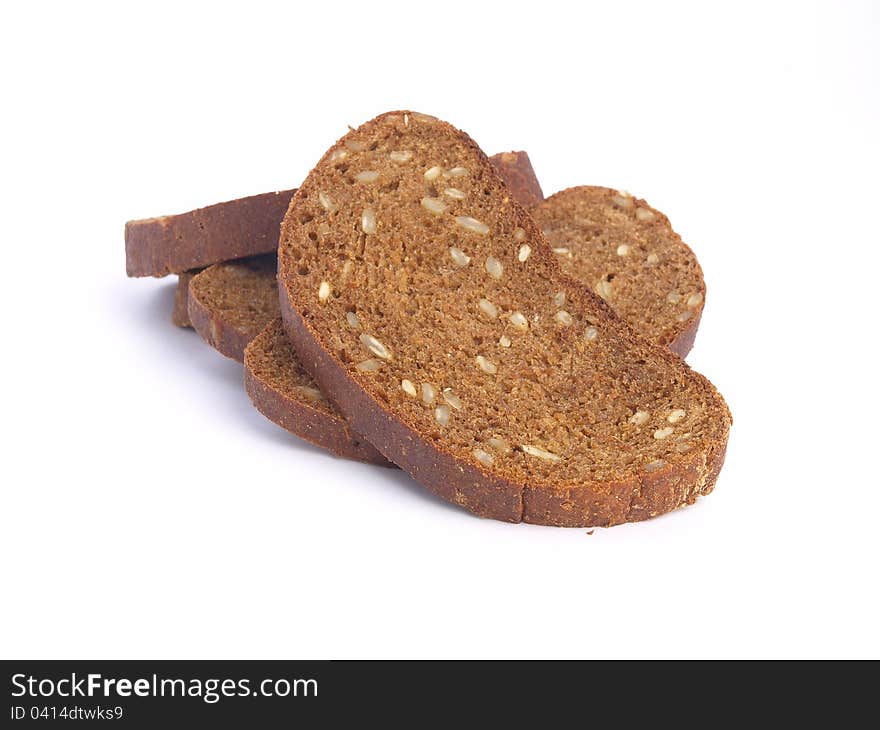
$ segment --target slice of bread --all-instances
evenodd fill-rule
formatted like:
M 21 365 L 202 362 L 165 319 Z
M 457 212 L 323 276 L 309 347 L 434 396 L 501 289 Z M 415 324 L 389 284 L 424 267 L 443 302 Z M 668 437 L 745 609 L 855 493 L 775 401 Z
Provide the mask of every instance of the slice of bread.
M 199 273 L 200 269 L 189 270 L 178 275 L 178 282 L 175 290 L 174 301 L 172 311 L 172 321 L 176 326 L 184 328 L 192 327 L 188 312 L 189 284 L 195 275 Z
M 545 199 L 542 190 L 527 153 L 523 151 L 500 152 L 489 159 L 507 185 L 516 201 L 525 207 L 529 207 L 539 203 Z
M 545 235 L 564 272 L 591 288 L 639 333 L 654 342 L 668 347 L 683 357 L 691 350 L 701 316 L 706 290 L 700 265 L 692 251 L 673 230 L 666 216 L 628 193 L 601 187 L 581 186 L 559 192 L 530 209 L 532 216 Z
M 339 456 L 384 466 L 393 467 L 374 447 L 351 433 L 346 420 L 332 404 L 327 401 L 310 376 L 301 366 L 290 342 L 282 328 L 280 318 L 269 323 L 249 344 L 244 353 L 246 390 L 257 409 L 272 421 L 294 434 Z
M 133 277 L 151 276 L 160 277 L 247 256 L 274 252 L 277 247 L 279 227 L 294 190 L 261 194 L 210 206 L 181 214 L 129 221 L 125 226 L 125 242 L 127 274 Z
M 192 325 L 205 341 L 226 356 L 239 361 L 243 360 L 245 347 L 273 320 L 278 318 L 280 313 L 276 277 L 277 259 L 274 253 L 212 265 L 190 280 L 188 296 L 188 314 Z
M 326 153 L 294 197 L 283 224 L 278 254 L 282 320 L 304 367 L 359 434 L 433 492 L 480 515 L 505 520 L 569 526 L 607 525 L 648 518 L 691 502 L 712 490 L 723 462 L 730 422 L 728 407 L 713 386 L 672 353 L 641 338 L 598 297 L 563 274 L 539 228 L 510 195 L 486 157 L 467 135 L 436 119 L 411 112 L 386 113 L 346 135 Z

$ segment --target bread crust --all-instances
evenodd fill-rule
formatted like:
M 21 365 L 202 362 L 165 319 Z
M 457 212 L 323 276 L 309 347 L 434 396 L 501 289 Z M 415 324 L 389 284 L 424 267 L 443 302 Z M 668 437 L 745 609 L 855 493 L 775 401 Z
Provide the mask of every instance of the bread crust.
M 534 205 L 544 200 L 544 195 L 527 153 L 523 151 L 510 151 L 496 154 L 490 157 L 490 161 L 507 184 L 515 200 L 525 207 Z
M 129 221 L 125 224 L 126 273 L 131 277 L 153 276 L 160 277 L 247 256 L 274 252 L 277 248 L 280 224 L 295 190 L 287 190 L 260 194 L 217 204 L 176 215 Z
M 189 284 L 192 279 L 200 270 L 196 269 L 178 274 L 178 281 L 175 291 L 174 302 L 172 312 L 172 321 L 174 325 L 183 328 L 191 328 L 192 326 L 188 310 L 189 290 Z
M 690 320 L 687 325 L 668 346 L 671 351 L 675 353 L 683 359 L 687 357 L 693 347 L 701 319 L 702 315 L 702 306 L 700 311 Z
M 304 400 L 294 398 L 284 393 L 261 376 L 255 362 L 261 351 L 265 351 L 267 344 L 280 329 L 280 322 L 276 321 L 269 324 L 244 350 L 244 382 L 246 391 L 257 410 L 269 419 L 291 433 L 338 456 L 367 463 L 393 468 L 395 465 L 388 461 L 371 444 L 355 436 L 342 416 L 335 417 L 323 409 L 315 407 Z
M 353 431 L 364 435 L 387 458 L 399 465 L 430 491 L 479 515 L 499 520 L 561 526 L 605 526 L 646 519 L 689 503 L 712 490 L 723 462 L 729 426 L 729 412 L 714 387 L 668 351 L 655 347 L 657 358 L 701 380 L 716 395 L 723 407 L 723 437 L 709 449 L 682 455 L 682 459 L 651 472 L 640 473 L 618 481 L 587 482 L 563 488 L 529 485 L 512 481 L 456 457 L 440 445 L 430 443 L 360 386 L 332 354 L 332 348 L 308 325 L 295 307 L 293 292 L 299 282 L 287 272 L 282 245 L 279 266 L 279 292 L 283 325 L 306 370 L 348 420 Z M 293 199 L 282 228 L 282 241 L 296 234 L 298 201 L 309 193 L 310 177 Z M 574 285 L 580 296 L 594 300 L 607 317 L 617 321 L 626 339 L 639 337 L 583 285 Z M 523 214 L 519 221 L 530 241 L 543 242 L 543 237 L 531 218 Z M 496 174 L 485 156 L 468 136 L 460 132 L 460 140 L 491 171 L 486 174 Z M 391 114 L 399 117 L 410 113 L 401 111 L 382 115 L 359 128 L 368 131 Z

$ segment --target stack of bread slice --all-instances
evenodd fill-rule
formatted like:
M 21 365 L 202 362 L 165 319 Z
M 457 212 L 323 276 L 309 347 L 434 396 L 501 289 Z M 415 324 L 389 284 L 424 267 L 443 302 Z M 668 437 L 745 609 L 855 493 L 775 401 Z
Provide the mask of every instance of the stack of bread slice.
M 479 515 L 504 520 L 568 526 L 609 525 L 648 518 L 687 504 L 712 490 L 722 465 L 731 418 L 718 390 L 680 359 L 691 349 L 706 296 L 700 265 L 663 214 L 628 193 L 601 187 L 575 187 L 544 199 L 526 153 L 503 153 L 489 159 L 466 134 L 433 117 L 403 110 L 384 114 L 352 131 L 332 146 L 298 189 L 246 198 L 175 216 L 127 223 L 126 250 L 130 276 L 180 276 L 173 320 L 190 325 L 223 354 L 245 362 L 245 386 L 257 409 L 287 430 L 342 457 L 403 468 L 425 487 Z

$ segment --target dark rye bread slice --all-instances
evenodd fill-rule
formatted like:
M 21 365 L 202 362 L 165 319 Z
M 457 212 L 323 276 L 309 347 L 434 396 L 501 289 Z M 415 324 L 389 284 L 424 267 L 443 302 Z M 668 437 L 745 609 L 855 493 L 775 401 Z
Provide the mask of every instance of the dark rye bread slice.
M 325 154 L 293 199 L 282 228 L 279 252 L 279 286 L 283 324 L 304 366 L 357 432 L 433 492 L 484 517 L 568 526 L 608 525 L 647 518 L 687 504 L 712 490 L 723 461 L 730 424 L 729 410 L 715 388 L 674 354 L 641 338 L 596 295 L 564 276 L 538 226 L 511 197 L 484 154 L 467 135 L 438 120 L 409 112 L 386 113 L 346 135 Z M 462 196 L 444 194 L 451 181 Z
M 134 277 L 151 276 L 160 277 L 247 256 L 274 252 L 277 247 L 279 227 L 294 190 L 261 194 L 210 206 L 181 214 L 129 221 L 125 226 L 125 242 L 127 275 Z
M 493 155 L 490 160 L 510 190 L 515 200 L 526 208 L 541 202 L 545 198 L 527 153 L 523 151 L 511 151 Z
M 274 253 L 213 265 L 192 278 L 188 292 L 188 314 L 193 327 L 205 341 L 226 356 L 239 361 L 243 360 L 245 347 L 273 320 L 278 318 L 280 313 L 276 280 L 277 257 Z
M 640 334 L 684 357 L 692 347 L 701 315 L 706 292 L 702 271 L 695 255 L 674 231 L 667 217 L 643 201 L 627 193 L 602 187 L 582 186 L 558 192 L 529 210 L 550 244 L 564 272 L 590 287 Z
M 268 324 L 254 339 L 245 350 L 245 388 L 257 409 L 271 420 L 296 435 L 339 456 L 374 464 L 393 467 L 374 447 L 351 433 L 347 422 L 336 409 L 327 401 L 310 376 L 300 365 L 292 346 L 282 327 L 280 318 Z

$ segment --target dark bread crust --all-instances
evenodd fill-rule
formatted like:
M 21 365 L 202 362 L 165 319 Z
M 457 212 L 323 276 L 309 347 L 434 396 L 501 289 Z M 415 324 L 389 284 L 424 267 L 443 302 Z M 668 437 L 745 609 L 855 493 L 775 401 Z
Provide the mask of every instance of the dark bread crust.
M 568 285 L 582 300 L 589 301 L 604 320 L 603 325 L 617 333 L 621 341 L 641 350 L 650 348 L 657 367 L 669 368 L 671 374 L 699 385 L 716 406 L 718 436 L 710 448 L 694 450 L 653 471 L 628 475 L 618 480 L 587 481 L 560 486 L 550 483 L 539 485 L 513 481 L 461 458 L 437 442 L 432 442 L 406 424 L 351 376 L 345 365 L 332 354 L 335 348 L 307 323 L 296 307 L 300 284 L 293 257 L 287 260 L 286 242 L 299 243 L 298 228 L 304 221 L 303 207 L 309 195 L 318 195 L 312 178 L 343 143 L 343 139 L 328 152 L 294 197 L 282 228 L 279 268 L 281 312 L 285 329 L 307 371 L 350 422 L 353 431 L 364 434 L 379 451 L 414 476 L 425 487 L 449 501 L 462 505 L 477 515 L 513 522 L 521 521 L 560 526 L 604 526 L 645 519 L 689 503 L 712 490 L 723 462 L 730 420 L 729 412 L 712 385 L 667 350 L 649 346 L 583 285 Z M 533 255 L 550 261 L 553 257 L 536 224 L 515 205 L 513 211 L 516 221 L 526 232 L 526 240 L 535 242 Z M 482 168 L 483 180 L 495 175 L 487 158 L 466 134 L 453 130 L 459 144 L 465 147 Z M 407 111 L 383 115 L 359 128 L 365 137 L 386 120 L 406 118 Z M 446 132 L 453 128 L 438 122 Z
M 201 271 L 196 269 L 189 271 L 183 272 L 178 275 L 178 281 L 175 291 L 174 302 L 172 312 L 172 321 L 176 326 L 189 329 L 192 325 L 188 311 L 189 289 L 189 285 L 192 278 Z
M 181 214 L 129 221 L 125 224 L 126 268 L 129 277 L 149 276 L 160 277 L 247 256 L 272 252 L 277 249 L 279 226 L 295 190 L 286 190 L 256 195 L 214 205 Z
M 689 321 L 687 325 L 668 346 L 671 351 L 675 353 L 683 359 L 687 357 L 693 347 L 701 319 L 702 315 L 702 307 L 700 312 Z
M 339 414 L 334 415 L 331 407 L 319 407 L 304 398 L 277 378 L 277 371 L 298 366 L 285 336 L 279 319 L 268 324 L 246 348 L 244 354 L 245 373 L 244 378 L 245 388 L 255 407 L 270 420 L 297 436 L 338 456 L 364 462 L 393 468 L 395 465 L 388 461 L 370 444 L 352 434 L 346 420 Z
M 528 155 L 525 151 L 512 151 L 495 154 L 488 159 L 508 186 L 515 200 L 527 208 L 544 200 L 544 196 Z

